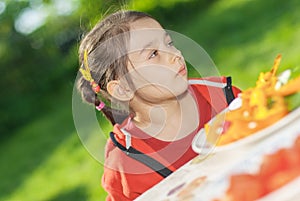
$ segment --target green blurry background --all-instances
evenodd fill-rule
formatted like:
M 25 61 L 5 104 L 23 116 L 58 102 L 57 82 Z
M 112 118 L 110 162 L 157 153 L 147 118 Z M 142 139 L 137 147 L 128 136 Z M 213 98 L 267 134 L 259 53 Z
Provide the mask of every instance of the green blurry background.
M 102 165 L 95 160 L 82 145 L 76 132 L 72 116 L 72 91 L 75 78 L 78 70 L 77 51 L 81 36 L 93 26 L 107 9 L 114 10 L 121 6 L 148 12 L 158 19 L 165 28 L 181 33 L 194 40 L 206 50 L 217 66 L 221 74 L 233 76 L 234 84 L 244 89 L 254 85 L 260 71 L 267 71 L 272 67 L 274 59 L 279 52 L 284 56 L 279 71 L 290 68 L 299 73 L 300 55 L 300 1 L 296 0 L 283 1 L 279 0 L 262 1 L 258 0 L 148 0 L 117 1 L 89 0 L 0 0 L 0 60 L 1 80 L 0 103 L 1 109 L 0 121 L 1 125 L 0 130 L 0 200 L 24 201 L 65 200 L 79 201 L 86 200 L 104 200 L 105 194 L 100 184 L 102 169 Z M 100 118 L 107 132 L 111 127 L 104 120 Z

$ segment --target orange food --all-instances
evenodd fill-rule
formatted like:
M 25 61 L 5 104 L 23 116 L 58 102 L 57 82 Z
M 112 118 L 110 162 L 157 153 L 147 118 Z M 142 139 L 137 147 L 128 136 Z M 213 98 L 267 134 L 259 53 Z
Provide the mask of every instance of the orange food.
M 271 125 L 279 120 L 289 113 L 285 97 L 286 96 L 300 91 L 300 76 L 297 78 L 290 81 L 278 88 L 277 84 L 279 79 L 276 75 L 281 59 L 281 55 L 278 55 L 271 70 L 268 72 L 260 74 L 255 87 L 243 91 L 240 95 L 242 102 L 241 106 L 237 109 L 231 110 L 227 112 L 222 125 L 219 121 L 219 128 L 216 128 L 216 125 L 210 126 L 205 126 L 208 141 L 215 143 L 218 146 L 227 144 L 248 136 L 258 131 Z M 224 127 L 225 123 L 231 126 Z M 215 132 L 211 132 L 210 129 L 215 130 Z M 216 132 L 222 130 L 224 132 Z
M 298 77 L 292 80 L 287 84 L 282 86 L 279 90 L 277 90 L 273 93 L 277 94 L 275 95 L 286 96 L 300 91 L 300 77 Z

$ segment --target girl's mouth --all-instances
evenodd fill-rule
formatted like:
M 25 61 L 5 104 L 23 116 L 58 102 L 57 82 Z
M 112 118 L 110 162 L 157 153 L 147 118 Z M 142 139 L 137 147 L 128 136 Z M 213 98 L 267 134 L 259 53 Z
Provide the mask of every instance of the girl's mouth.
M 183 76 L 187 74 L 186 66 L 184 65 L 182 65 L 178 71 L 177 73 L 178 75 L 182 75 Z

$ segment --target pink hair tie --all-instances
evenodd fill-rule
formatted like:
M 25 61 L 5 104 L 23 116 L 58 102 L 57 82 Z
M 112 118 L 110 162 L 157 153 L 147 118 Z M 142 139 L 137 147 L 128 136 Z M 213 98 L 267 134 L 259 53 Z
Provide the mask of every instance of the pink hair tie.
M 99 105 L 97 106 L 96 107 L 97 110 L 100 111 L 104 108 L 105 104 L 105 103 L 101 101 Z

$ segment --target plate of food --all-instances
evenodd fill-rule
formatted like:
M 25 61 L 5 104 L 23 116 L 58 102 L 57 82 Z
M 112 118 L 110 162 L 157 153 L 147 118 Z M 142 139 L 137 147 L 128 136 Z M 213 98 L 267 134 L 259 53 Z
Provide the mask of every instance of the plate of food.
M 225 188 L 219 192 L 221 192 L 218 197 L 212 200 L 216 201 L 251 200 L 267 201 L 280 200 L 284 201 L 291 200 L 296 196 L 300 196 L 298 191 L 300 182 L 300 139 L 299 130 L 295 132 L 295 129 L 289 131 L 288 135 L 289 145 L 280 145 L 281 147 L 268 153 L 264 153 L 265 149 L 257 149 L 254 154 L 234 168 L 229 174 L 221 178 L 228 181 L 223 183 Z M 245 168 L 242 171 L 240 167 L 243 164 L 247 164 L 247 162 L 253 166 L 255 170 L 250 171 Z M 276 139 L 272 142 L 278 143 L 281 138 Z M 243 189 L 249 189 L 246 191 Z
M 208 176 L 208 178 L 201 188 L 197 189 L 196 196 L 193 200 L 218 201 L 251 200 L 268 201 L 279 200 L 286 201 L 299 195 L 299 191 L 295 189 L 299 189 L 300 175 L 300 119 L 296 118 L 286 129 L 282 130 L 275 136 L 266 140 L 262 140 L 254 149 L 249 149 L 243 157 L 238 159 L 226 168 L 222 164 L 219 168 L 223 170 L 213 177 Z M 237 156 L 232 153 L 228 154 L 233 157 Z
M 300 117 L 300 107 L 296 108 L 295 106 L 295 97 L 293 100 L 293 108 L 287 102 L 294 96 L 299 97 L 298 93 L 300 90 L 300 76 L 299 76 L 290 80 L 291 70 L 287 70 L 277 76 L 276 75 L 281 58 L 280 54 L 276 58 L 273 66 L 271 70 L 265 73 L 260 74 L 256 83 L 256 86 L 243 91 L 225 110 L 218 114 L 201 129 L 192 142 L 192 147 L 195 152 L 202 154 L 213 153 L 215 152 L 229 150 L 241 145 L 250 144 L 268 136 L 287 126 L 296 119 Z

